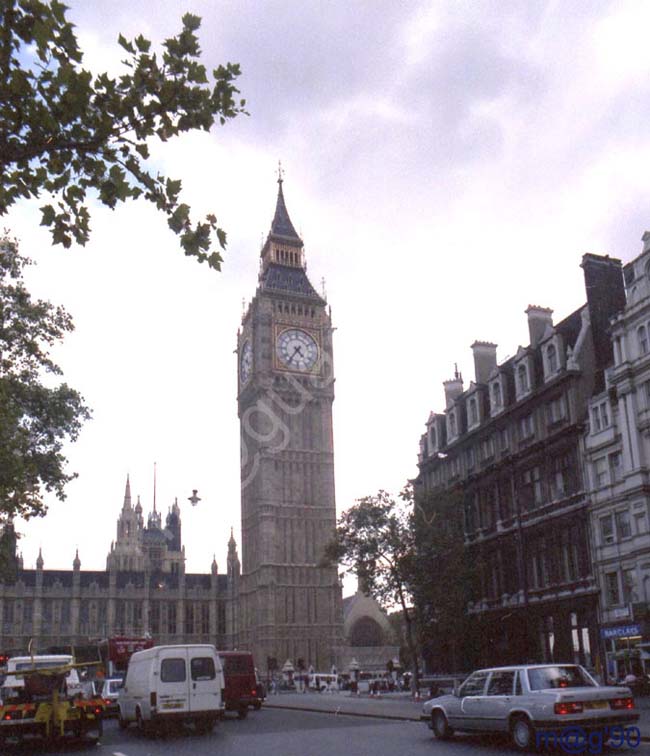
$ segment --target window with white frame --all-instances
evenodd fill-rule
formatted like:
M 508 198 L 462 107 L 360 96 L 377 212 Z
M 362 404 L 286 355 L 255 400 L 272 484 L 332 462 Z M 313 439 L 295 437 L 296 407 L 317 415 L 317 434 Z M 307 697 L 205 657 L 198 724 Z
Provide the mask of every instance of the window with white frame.
M 469 400 L 469 422 L 470 428 L 478 424 L 478 405 L 476 397 L 471 397 Z
M 592 407 L 592 432 L 596 433 L 608 427 L 609 425 L 609 415 L 607 401 L 598 404 Z
M 431 452 L 436 451 L 436 430 L 433 424 L 429 428 L 429 448 Z
M 645 403 L 645 407 L 650 410 L 650 380 L 644 381 L 643 388 L 644 389 L 643 394 Z
M 504 452 L 508 450 L 509 446 L 509 437 L 507 428 L 504 428 L 499 431 L 499 443 L 500 451 Z
M 636 582 L 636 569 L 626 569 L 622 571 L 623 585 L 623 599 L 626 604 L 634 602 L 637 600 Z
M 638 344 L 639 356 L 642 356 L 648 353 L 648 341 L 647 330 L 645 325 L 641 325 L 637 330 L 637 338 Z
M 594 482 L 596 488 L 602 487 L 608 484 L 609 481 L 607 460 L 605 456 L 595 459 L 593 464 Z
M 618 573 L 616 572 L 605 573 L 605 581 L 606 601 L 608 606 L 615 606 L 620 604 L 620 594 Z
M 519 423 L 520 437 L 521 440 L 525 440 L 533 437 L 534 433 L 534 428 L 533 417 L 532 413 L 531 413 L 521 418 Z
M 634 516 L 636 533 L 641 534 L 646 532 L 646 515 L 643 511 L 641 512 L 636 512 Z
M 503 407 L 503 397 L 501 385 L 500 380 L 496 380 L 491 386 L 491 409 L 495 411 Z
M 556 346 L 553 344 L 549 344 L 546 349 L 546 358 L 547 372 L 548 376 L 556 374 L 558 370 L 558 356 Z
M 527 366 L 525 363 L 521 363 L 517 369 L 517 380 L 518 394 L 521 395 L 528 393 L 529 389 L 529 379 Z
M 475 465 L 475 451 L 473 446 L 467 449 L 465 454 L 466 458 L 466 466 L 468 470 L 472 470 Z
M 609 458 L 610 479 L 613 484 L 621 479 L 622 465 L 622 455 L 620 452 L 616 452 L 609 455 L 608 460 Z
M 566 418 L 566 404 L 564 396 L 560 396 L 553 400 L 547 404 L 547 420 L 550 425 L 561 421 Z
M 613 518 L 612 513 L 604 516 L 600 517 L 600 527 L 601 543 L 604 545 L 609 545 L 615 543 L 615 538 Z
M 457 429 L 456 416 L 454 411 L 451 411 L 448 417 L 449 433 L 450 439 L 454 439 L 457 434 Z
M 488 460 L 494 458 L 494 440 L 493 436 L 490 436 L 481 442 L 481 457 L 483 461 Z
M 630 515 L 628 510 L 620 510 L 615 513 L 616 530 L 618 536 L 618 540 L 626 539 L 631 537 L 631 528 Z

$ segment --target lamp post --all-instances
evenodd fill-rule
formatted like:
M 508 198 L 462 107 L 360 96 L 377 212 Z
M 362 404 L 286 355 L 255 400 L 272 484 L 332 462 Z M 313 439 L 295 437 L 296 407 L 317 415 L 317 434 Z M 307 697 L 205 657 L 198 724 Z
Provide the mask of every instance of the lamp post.
M 358 677 L 360 666 L 356 658 L 352 658 L 349 664 L 349 669 L 351 680 L 351 692 L 359 694 L 358 685 Z

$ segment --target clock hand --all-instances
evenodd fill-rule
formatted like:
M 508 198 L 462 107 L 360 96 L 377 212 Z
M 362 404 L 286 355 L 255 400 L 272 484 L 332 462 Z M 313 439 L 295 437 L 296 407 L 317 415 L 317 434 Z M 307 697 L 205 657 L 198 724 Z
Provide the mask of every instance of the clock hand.
M 293 361 L 294 356 L 295 358 L 296 352 L 297 352 L 301 354 L 302 357 L 302 355 L 300 351 L 300 346 L 295 346 L 294 349 L 293 353 L 289 359 L 289 362 Z

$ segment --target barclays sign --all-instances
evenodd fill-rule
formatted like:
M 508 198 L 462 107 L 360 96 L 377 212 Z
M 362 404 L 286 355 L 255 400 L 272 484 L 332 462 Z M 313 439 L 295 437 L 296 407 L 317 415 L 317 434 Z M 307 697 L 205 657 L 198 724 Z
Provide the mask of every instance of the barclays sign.
M 613 639 L 637 636 L 641 636 L 641 629 L 639 624 L 628 624 L 614 627 L 602 628 L 600 632 L 603 639 Z

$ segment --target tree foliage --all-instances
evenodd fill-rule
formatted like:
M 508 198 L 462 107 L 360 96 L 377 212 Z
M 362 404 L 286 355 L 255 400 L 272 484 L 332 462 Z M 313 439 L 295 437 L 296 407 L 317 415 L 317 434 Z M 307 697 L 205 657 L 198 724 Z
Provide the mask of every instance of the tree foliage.
M 444 656 L 447 666 L 445 671 L 457 671 L 464 668 L 462 642 L 469 638 L 467 608 L 480 567 L 479 560 L 471 558 L 464 544 L 462 493 L 453 491 L 419 492 L 417 496 L 410 490 L 409 497 L 412 502 L 414 546 L 412 585 L 413 595 L 419 611 L 420 640 L 424 647 L 434 647 L 434 656 Z M 440 647 L 444 645 L 447 651 L 440 653 Z
M 57 383 L 57 378 L 62 372 L 49 355 L 50 348 L 73 329 L 72 320 L 65 310 L 46 301 L 32 299 L 24 284 L 23 271 L 30 261 L 20 255 L 17 242 L 4 237 L 0 242 L 0 526 L 9 523 L 16 515 L 26 518 L 45 515 L 44 492 L 53 492 L 60 500 L 65 498 L 64 486 L 77 475 L 66 471 L 66 460 L 62 452 L 64 441 L 76 439 L 82 424 L 90 415 L 79 393 L 64 383 Z
M 334 538 L 326 547 L 326 560 L 330 563 L 339 563 L 350 573 L 356 575 L 364 589 L 386 607 L 395 606 L 400 607 L 406 644 L 415 675 L 414 684 L 419 684 L 417 663 L 421 650 L 429 644 L 451 639 L 452 658 L 448 659 L 448 672 L 460 666 L 460 642 L 467 630 L 466 608 L 477 567 L 469 561 L 464 544 L 461 495 L 451 492 L 417 494 L 409 484 L 396 499 L 384 491 L 362 498 L 340 516 Z
M 361 498 L 340 516 L 334 538 L 326 547 L 325 554 L 327 563 L 338 563 L 350 573 L 356 575 L 363 589 L 385 607 L 397 606 L 401 611 L 405 627 L 406 640 L 413 667 L 415 688 L 419 683 L 417 639 L 415 621 L 416 606 L 413 601 L 413 585 L 415 542 L 411 508 L 406 505 L 411 495 L 405 490 L 397 500 L 381 489 L 376 495 Z
M 190 14 L 183 16 L 181 33 L 164 41 L 160 56 L 151 50 L 151 42 L 141 35 L 130 42 L 121 35 L 118 41 L 126 54 L 124 74 L 115 79 L 105 72 L 95 76 L 82 67 L 82 57 L 72 24 L 66 19 L 66 6 L 56 0 L 2 0 L 0 10 L 0 214 L 4 214 L 18 199 L 53 195 L 55 202 L 42 205 L 42 224 L 51 229 L 53 242 L 69 247 L 73 241 L 85 245 L 90 233 L 89 194 L 111 209 L 121 202 L 143 196 L 168 216 L 168 226 L 179 236 L 183 251 L 219 270 L 222 257 L 212 244 L 213 231 L 222 250 L 227 238 L 213 214 L 193 224 L 189 206 L 180 201 L 181 181 L 150 173 L 146 166 L 151 139 L 165 140 L 192 129 L 209 130 L 217 119 L 222 124 L 245 111 L 234 83 L 240 72 L 238 64 L 226 63 L 212 71 L 212 86 L 205 68 L 199 61 L 200 49 L 196 34 L 201 18 Z

